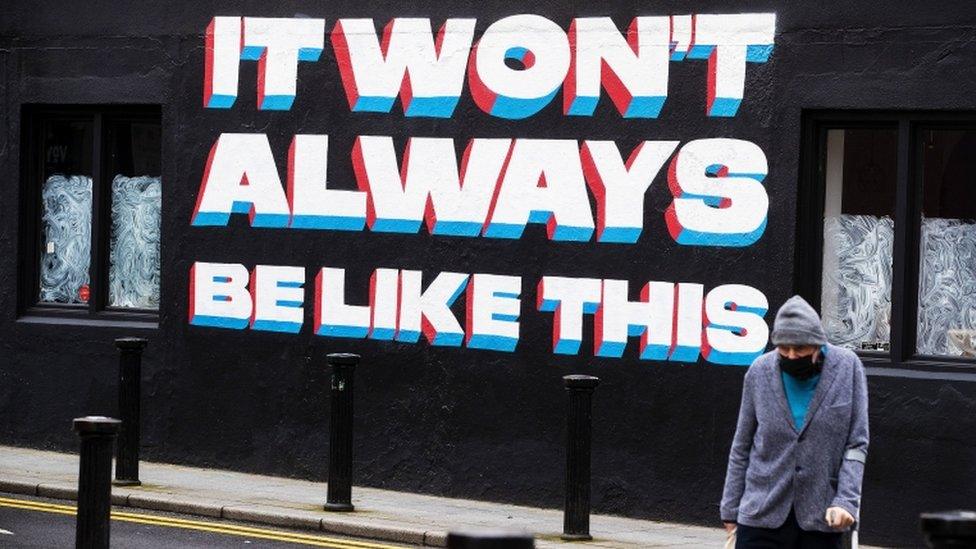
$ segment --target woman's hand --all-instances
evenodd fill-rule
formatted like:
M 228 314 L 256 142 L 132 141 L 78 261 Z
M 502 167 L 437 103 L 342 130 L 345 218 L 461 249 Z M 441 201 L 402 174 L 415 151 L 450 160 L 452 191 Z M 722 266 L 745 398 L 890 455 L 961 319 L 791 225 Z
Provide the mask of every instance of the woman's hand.
M 724 526 L 727 533 L 730 533 L 736 529 L 737 524 L 734 522 L 723 522 Z
M 854 522 L 854 517 L 849 512 L 842 508 L 834 506 L 827 509 L 825 519 L 828 525 L 837 530 L 842 530 L 851 526 Z

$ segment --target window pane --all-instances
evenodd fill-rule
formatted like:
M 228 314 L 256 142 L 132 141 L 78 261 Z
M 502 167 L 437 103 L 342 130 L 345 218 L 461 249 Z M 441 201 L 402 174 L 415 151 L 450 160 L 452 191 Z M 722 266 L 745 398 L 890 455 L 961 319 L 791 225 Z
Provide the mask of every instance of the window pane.
M 921 132 L 919 143 L 922 149 L 923 201 L 920 240 L 920 260 L 917 341 L 917 353 L 925 355 L 976 356 L 976 170 L 976 130 L 926 130 Z
M 160 124 L 116 122 L 109 126 L 110 167 L 115 175 L 112 184 L 112 225 L 110 241 L 109 306 L 130 308 L 159 309 L 160 263 L 161 181 L 159 174 Z
M 825 182 L 824 233 L 821 312 L 828 338 L 832 343 L 852 349 L 888 349 L 890 338 L 891 288 L 897 142 L 897 132 L 894 128 L 860 129 L 834 129 L 828 131 L 824 170 Z
M 50 120 L 43 124 L 41 150 L 43 165 L 40 267 L 39 302 L 73 304 L 86 303 L 89 298 L 89 272 L 91 252 L 92 189 L 91 168 L 91 125 L 88 121 Z

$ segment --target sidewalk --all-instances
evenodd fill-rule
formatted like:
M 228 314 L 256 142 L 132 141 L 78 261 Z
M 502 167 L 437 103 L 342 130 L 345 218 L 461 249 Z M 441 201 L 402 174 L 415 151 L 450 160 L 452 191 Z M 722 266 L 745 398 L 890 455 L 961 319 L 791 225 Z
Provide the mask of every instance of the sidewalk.
M 360 487 L 353 487 L 354 513 L 329 513 L 322 510 L 327 484 L 306 481 L 197 468 L 142 462 L 139 468 L 143 487 L 112 488 L 113 503 L 122 506 L 221 518 L 370 538 L 415 545 L 444 546 L 447 530 L 504 528 L 535 533 L 538 547 L 722 547 L 724 532 L 719 528 L 709 528 L 597 515 L 591 517 L 592 542 L 567 544 L 559 540 L 562 526 L 562 511 L 438 497 Z M 0 446 L 0 492 L 32 495 L 63 499 L 76 499 L 78 455 Z

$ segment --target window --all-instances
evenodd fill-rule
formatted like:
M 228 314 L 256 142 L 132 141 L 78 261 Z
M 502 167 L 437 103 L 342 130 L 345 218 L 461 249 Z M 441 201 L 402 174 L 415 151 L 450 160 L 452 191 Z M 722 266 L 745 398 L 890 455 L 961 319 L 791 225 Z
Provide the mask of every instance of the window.
M 916 336 L 916 350 L 919 355 L 976 357 L 976 170 L 976 123 L 969 127 L 954 129 L 935 126 L 919 128 L 918 147 L 920 152 L 921 212 L 919 259 L 918 318 Z
M 159 107 L 30 107 L 24 108 L 24 216 L 22 248 L 22 308 L 29 313 L 56 316 L 107 318 L 155 317 L 159 306 L 160 272 L 161 173 L 160 165 L 161 129 Z
M 804 149 L 798 210 L 797 285 L 800 292 L 820 305 L 826 331 L 831 342 L 857 351 L 867 358 L 902 365 L 965 365 L 976 361 L 976 116 L 918 113 L 817 113 L 808 113 L 804 119 Z
M 897 145 L 897 129 L 882 127 L 832 128 L 827 131 L 824 175 L 825 197 L 823 220 L 823 245 L 821 313 L 830 342 L 853 349 L 883 349 L 890 345 L 891 288 L 894 226 L 894 197 Z

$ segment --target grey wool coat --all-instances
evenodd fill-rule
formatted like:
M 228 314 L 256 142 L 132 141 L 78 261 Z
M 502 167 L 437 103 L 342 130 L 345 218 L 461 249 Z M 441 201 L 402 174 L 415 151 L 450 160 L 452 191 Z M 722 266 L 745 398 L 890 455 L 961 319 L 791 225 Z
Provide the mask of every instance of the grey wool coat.
M 792 507 L 802 530 L 836 532 L 825 521 L 826 509 L 837 505 L 858 518 L 862 481 L 869 439 L 867 386 L 863 365 L 853 351 L 827 344 L 821 376 L 808 409 L 802 430 L 795 427 L 783 385 L 776 350 L 766 353 L 755 360 L 746 373 L 737 427 L 730 454 L 720 511 L 722 520 L 762 528 L 776 528 L 783 525 Z

